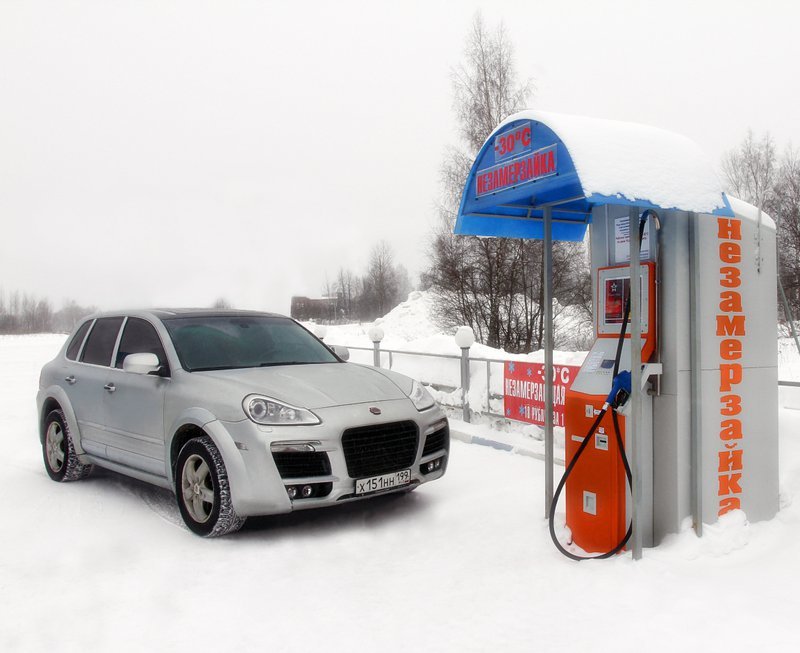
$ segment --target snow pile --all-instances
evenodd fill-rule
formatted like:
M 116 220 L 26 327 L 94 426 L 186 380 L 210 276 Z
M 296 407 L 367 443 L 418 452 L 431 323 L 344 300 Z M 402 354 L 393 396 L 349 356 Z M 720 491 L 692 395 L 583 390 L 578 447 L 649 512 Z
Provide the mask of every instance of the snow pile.
M 678 555 L 685 559 L 690 560 L 702 558 L 717 558 L 725 556 L 745 548 L 753 537 L 753 529 L 744 512 L 740 510 L 734 510 L 722 516 L 716 524 L 704 524 L 702 538 L 698 539 L 694 534 L 691 517 L 686 518 L 682 524 L 681 533 L 667 536 L 659 548 L 660 551 L 669 551 L 671 555 Z
M 433 322 L 434 299 L 431 293 L 415 291 L 410 294 L 408 299 L 375 323 L 384 329 L 384 338 L 381 344 L 381 365 L 435 386 L 444 391 L 437 394 L 437 399 L 446 405 L 460 405 L 460 370 L 461 349 L 456 344 L 453 333 L 445 333 Z M 501 349 L 492 348 L 476 342 L 470 349 L 471 367 L 471 381 L 470 402 L 474 411 L 487 411 L 487 388 L 486 359 L 497 362 L 489 363 L 489 391 L 494 395 L 503 395 L 503 361 L 544 362 L 544 351 L 540 350 L 526 354 L 511 354 Z M 351 361 L 368 364 L 373 362 L 373 346 L 367 334 L 371 325 L 327 326 L 326 342 L 351 348 Z M 576 309 L 567 307 L 559 311 L 555 321 L 555 331 L 575 334 L 585 342 L 587 338 L 585 322 Z M 554 355 L 555 364 L 580 365 L 585 357 L 585 351 L 565 351 L 555 350 Z M 496 398 L 492 403 L 492 412 L 502 413 L 502 399 L 498 405 Z M 421 356 L 417 354 L 434 354 L 448 358 Z
M 376 320 L 374 325 L 380 325 L 384 330 L 387 340 L 387 347 L 391 348 L 394 341 L 405 343 L 412 342 L 442 333 L 432 320 L 433 310 L 433 296 L 428 292 L 413 291 L 408 296 L 407 300 L 394 308 L 385 316 Z
M 384 330 L 384 338 L 381 343 L 381 349 L 460 356 L 461 352 L 455 342 L 453 333 L 446 333 L 436 325 L 433 318 L 435 298 L 428 292 L 415 291 L 409 294 L 408 299 L 373 323 Z M 367 334 L 372 324 L 349 324 L 324 327 L 326 331 L 325 341 L 331 344 L 372 349 L 373 345 Z M 565 307 L 557 312 L 554 327 L 556 331 L 566 334 L 578 331 L 581 338 L 585 338 L 587 334 L 586 321 L 575 307 Z M 476 342 L 470 350 L 470 357 L 537 362 L 543 362 L 543 350 L 527 354 L 510 354 L 501 349 L 489 347 Z M 558 351 L 554 353 L 558 364 L 580 364 L 586 352 Z M 306 327 L 313 331 L 317 327 L 312 323 L 305 323 Z
M 587 197 L 592 195 L 617 196 L 633 201 L 647 201 L 657 206 L 708 213 L 724 206 L 721 188 L 710 161 L 700 147 L 687 137 L 666 130 L 639 124 L 530 110 L 525 110 L 508 117 L 498 128 L 515 120 L 528 119 L 540 122 L 552 129 L 567 147 Z

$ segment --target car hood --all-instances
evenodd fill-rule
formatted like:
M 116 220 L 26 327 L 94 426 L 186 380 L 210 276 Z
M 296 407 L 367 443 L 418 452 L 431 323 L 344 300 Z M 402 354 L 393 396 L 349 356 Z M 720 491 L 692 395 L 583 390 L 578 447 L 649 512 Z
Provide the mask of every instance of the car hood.
M 331 363 L 327 364 L 311 364 L 196 372 L 203 375 L 239 385 L 243 394 L 262 394 L 294 406 L 315 409 L 344 405 L 402 399 L 408 397 L 398 385 L 374 368 L 348 363 Z

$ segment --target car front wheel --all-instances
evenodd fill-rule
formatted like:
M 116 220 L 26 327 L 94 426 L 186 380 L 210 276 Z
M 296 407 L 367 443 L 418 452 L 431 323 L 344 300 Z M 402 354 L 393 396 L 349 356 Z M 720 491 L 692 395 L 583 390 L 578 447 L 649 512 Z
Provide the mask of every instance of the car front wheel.
M 51 479 L 58 482 L 79 480 L 84 478 L 92 471 L 92 464 L 81 464 L 74 447 L 72 437 L 66 418 L 62 410 L 57 409 L 49 412 L 45 420 L 45 434 L 43 442 L 43 454 L 45 467 Z
M 188 440 L 181 449 L 178 458 L 175 478 L 177 500 L 182 517 L 188 528 L 198 535 L 209 537 L 221 536 L 239 530 L 246 520 L 235 512 L 232 502 L 229 482 L 222 456 L 213 441 L 207 435 Z

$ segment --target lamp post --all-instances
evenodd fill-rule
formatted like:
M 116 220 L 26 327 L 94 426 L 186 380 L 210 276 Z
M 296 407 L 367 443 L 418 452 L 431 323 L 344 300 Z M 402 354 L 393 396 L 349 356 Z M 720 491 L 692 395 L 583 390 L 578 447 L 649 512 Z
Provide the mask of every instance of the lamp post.
M 466 422 L 470 422 L 470 412 L 468 396 L 470 383 L 469 350 L 475 341 L 474 333 L 471 327 L 467 326 L 462 326 L 457 329 L 455 336 L 456 343 L 461 349 L 461 376 L 463 419 Z
M 384 336 L 384 329 L 378 325 L 373 325 L 368 331 L 368 336 L 373 343 L 373 363 L 375 367 L 381 367 L 380 352 L 380 344 Z

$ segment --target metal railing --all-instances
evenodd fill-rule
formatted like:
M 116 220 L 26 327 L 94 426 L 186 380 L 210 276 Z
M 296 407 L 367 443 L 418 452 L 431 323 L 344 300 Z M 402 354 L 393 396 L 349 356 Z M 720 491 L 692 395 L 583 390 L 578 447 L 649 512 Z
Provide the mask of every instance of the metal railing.
M 460 364 L 460 372 L 456 384 L 450 384 L 439 379 L 437 380 L 421 378 L 417 379 L 441 392 L 454 392 L 462 389 L 462 404 L 464 421 L 471 421 L 471 408 L 469 404 L 468 390 L 473 373 L 471 369 L 474 364 L 479 364 L 484 368 L 486 381 L 485 406 L 481 405 L 478 411 L 482 414 L 500 418 L 507 417 L 501 412 L 492 411 L 492 401 L 503 401 L 503 394 L 492 393 L 492 365 L 498 365 L 503 366 L 512 359 L 502 359 L 468 356 L 469 349 L 462 349 L 466 355 L 436 353 L 380 348 L 379 343 L 375 343 L 374 348 L 355 346 L 346 346 L 349 351 L 356 351 L 373 352 L 373 364 L 377 367 L 383 367 L 381 363 L 384 355 L 388 356 L 388 369 L 394 369 L 395 357 L 400 356 L 419 357 L 457 361 L 462 364 L 466 360 L 466 365 Z
M 419 378 L 418 380 L 430 386 L 439 391 L 451 393 L 461 389 L 461 405 L 464 421 L 470 422 L 472 410 L 470 406 L 468 392 L 471 382 L 473 364 L 479 364 L 484 366 L 486 382 L 485 409 L 482 404 L 476 412 L 493 417 L 511 419 L 501 412 L 492 411 L 492 401 L 503 401 L 504 395 L 500 393 L 493 393 L 491 388 L 492 376 L 491 365 L 504 365 L 510 361 L 520 360 L 515 358 L 501 359 L 469 356 L 469 349 L 462 348 L 462 355 L 425 352 L 380 348 L 380 342 L 375 342 L 373 347 L 351 346 L 346 346 L 349 351 L 373 352 L 373 365 L 383 368 L 382 361 L 388 357 L 388 369 L 394 369 L 396 356 L 418 357 L 459 361 L 460 365 L 460 372 L 457 385 L 431 379 Z M 800 381 L 779 380 L 777 385 L 787 387 L 800 387 Z

